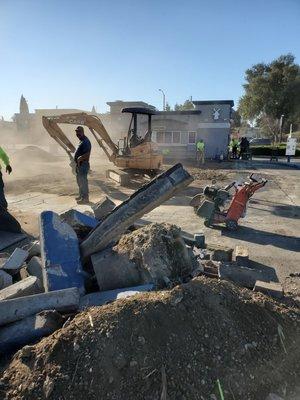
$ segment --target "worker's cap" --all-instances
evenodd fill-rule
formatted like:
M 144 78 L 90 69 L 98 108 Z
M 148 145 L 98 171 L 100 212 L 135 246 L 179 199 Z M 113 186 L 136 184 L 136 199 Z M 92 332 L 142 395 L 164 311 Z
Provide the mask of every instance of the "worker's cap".
M 74 130 L 78 133 L 84 133 L 84 128 L 81 126 L 79 126 Z

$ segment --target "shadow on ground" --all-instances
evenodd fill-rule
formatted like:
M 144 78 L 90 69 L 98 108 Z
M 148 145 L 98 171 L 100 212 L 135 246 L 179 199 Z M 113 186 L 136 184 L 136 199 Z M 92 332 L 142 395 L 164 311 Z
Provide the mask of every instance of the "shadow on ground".
M 255 243 L 263 245 L 270 245 L 291 251 L 300 252 L 300 238 L 293 236 L 288 236 L 264 231 L 249 227 L 239 226 L 238 230 L 234 232 L 229 231 L 224 229 L 222 231 L 222 235 L 227 237 L 234 238 L 238 240 Z
M 251 204 L 250 202 L 249 208 L 258 209 L 262 211 L 268 212 L 273 214 L 279 216 L 287 218 L 298 219 L 300 218 L 300 207 L 290 204 L 277 203 L 266 200 L 259 200 L 251 199 Z M 264 208 L 254 207 L 253 204 L 268 207 L 268 209 Z

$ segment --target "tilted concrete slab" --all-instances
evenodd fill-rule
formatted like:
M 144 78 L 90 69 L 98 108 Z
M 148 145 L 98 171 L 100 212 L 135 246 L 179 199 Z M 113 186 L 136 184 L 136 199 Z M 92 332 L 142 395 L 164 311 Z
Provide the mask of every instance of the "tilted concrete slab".
M 22 268 L 24 263 L 28 256 L 28 251 L 24 250 L 20 248 L 16 248 L 10 256 L 2 266 L 2 269 L 11 274 L 15 274 Z
M 72 312 L 77 310 L 79 305 L 79 298 L 80 296 L 78 288 L 70 288 L 66 289 L 33 295 L 25 297 L 0 301 L 0 326 L 8 324 L 38 313 L 44 310 L 55 310 L 63 312 Z
M 74 209 L 72 209 L 67 211 L 60 215 L 61 220 L 69 224 L 73 229 L 85 227 L 90 228 L 95 228 L 99 223 L 99 221 L 95 218 L 87 215 Z
M 267 295 L 271 296 L 275 298 L 282 298 L 284 294 L 283 291 L 282 285 L 278 282 L 272 282 L 256 281 L 255 285 L 253 290 L 257 292 L 261 292 Z
M 149 212 L 171 197 L 177 192 L 193 181 L 193 179 L 187 171 L 183 169 L 182 164 L 177 164 L 154 179 L 147 184 L 143 186 L 106 216 L 103 220 L 88 236 L 81 244 L 80 247 L 83 258 L 86 258 L 95 253 L 107 247 L 110 243 L 118 240 L 121 234 L 143 215 Z
M 241 266 L 236 265 L 232 263 L 222 263 L 221 261 L 218 271 L 218 275 L 220 279 L 224 279 L 232 281 L 240 285 L 248 288 L 253 289 L 254 285 L 257 280 L 263 280 L 264 274 L 259 270 L 249 268 Z
M 100 306 L 109 302 L 120 299 L 124 298 L 129 297 L 138 293 L 143 292 L 149 291 L 153 290 L 154 286 L 153 284 L 146 284 L 148 285 L 143 285 L 125 288 L 100 292 L 91 293 L 84 296 L 80 298 L 80 305 L 79 307 L 81 310 L 89 307 L 96 306 Z
M 99 220 L 101 220 L 116 207 L 116 205 L 108 196 L 104 196 L 100 201 L 93 205 L 92 206 L 93 211 L 96 219 Z
M 22 297 L 39 293 L 43 292 L 40 282 L 37 277 L 31 276 L 30 277 L 15 283 L 1 290 L 0 291 L 0 301 L 5 300 Z
M 15 322 L 1 328 L 0 329 L 0 354 L 6 354 L 10 351 L 15 350 L 23 346 L 31 343 L 45 336 L 49 335 L 58 329 L 63 325 L 63 318 L 56 310 L 49 310 L 47 311 L 43 311 L 36 315 L 25 318 L 20 321 Z
M 1 231 L 1 227 L 0 229 L 0 251 L 1 251 L 27 238 L 27 235 L 22 233 L 15 233 L 11 232 Z
M 81 294 L 85 293 L 84 284 L 84 275 L 81 264 L 78 240 L 77 236 L 73 228 L 66 223 L 61 221 L 60 217 L 55 213 L 51 211 L 43 211 L 40 216 L 40 238 L 42 263 L 44 270 L 43 284 L 46 291 L 51 291 L 74 287 L 79 289 Z

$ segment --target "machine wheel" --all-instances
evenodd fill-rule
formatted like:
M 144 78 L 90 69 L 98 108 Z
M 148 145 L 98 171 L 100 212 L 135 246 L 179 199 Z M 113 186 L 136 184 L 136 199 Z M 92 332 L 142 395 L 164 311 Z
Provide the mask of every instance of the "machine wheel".
M 234 231 L 237 230 L 238 226 L 238 225 L 237 221 L 233 220 L 227 220 L 226 222 L 226 226 L 228 230 Z

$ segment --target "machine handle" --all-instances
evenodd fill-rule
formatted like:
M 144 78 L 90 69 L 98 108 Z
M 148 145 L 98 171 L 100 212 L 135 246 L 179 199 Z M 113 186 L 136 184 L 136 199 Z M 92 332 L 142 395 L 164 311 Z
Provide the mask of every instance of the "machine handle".
M 250 180 L 256 183 L 258 183 L 258 181 L 254 178 L 253 177 L 254 173 L 251 173 L 250 177 L 249 175 Z

